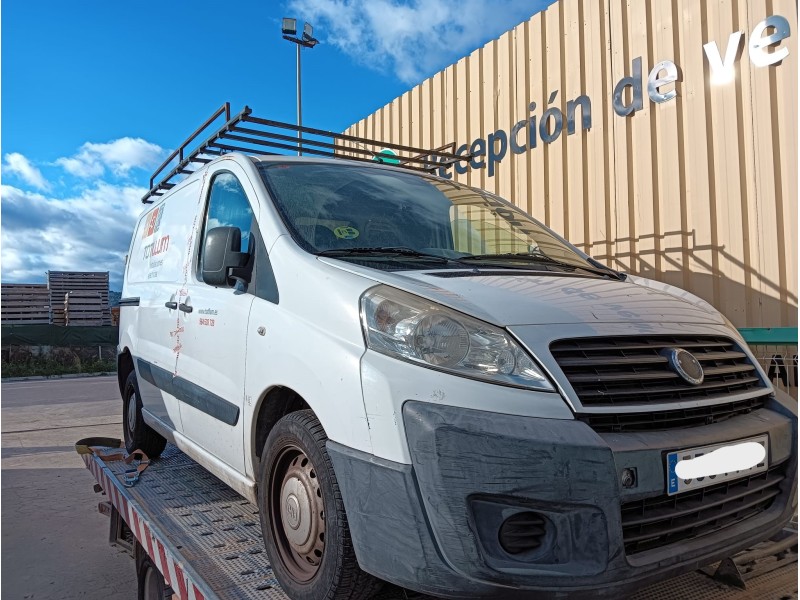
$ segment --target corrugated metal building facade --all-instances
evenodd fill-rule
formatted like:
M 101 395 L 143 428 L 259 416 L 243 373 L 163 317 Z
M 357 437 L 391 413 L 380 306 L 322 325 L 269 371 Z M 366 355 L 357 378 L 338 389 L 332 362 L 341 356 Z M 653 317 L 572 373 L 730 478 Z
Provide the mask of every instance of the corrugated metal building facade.
M 710 301 L 740 327 L 797 326 L 797 34 L 797 6 L 794 0 L 562 0 L 416 87 L 347 130 L 350 134 L 432 149 L 454 141 L 461 154 L 473 153 L 472 163 L 447 170 L 457 180 L 499 194 L 538 218 L 589 254 L 615 268 L 678 285 Z

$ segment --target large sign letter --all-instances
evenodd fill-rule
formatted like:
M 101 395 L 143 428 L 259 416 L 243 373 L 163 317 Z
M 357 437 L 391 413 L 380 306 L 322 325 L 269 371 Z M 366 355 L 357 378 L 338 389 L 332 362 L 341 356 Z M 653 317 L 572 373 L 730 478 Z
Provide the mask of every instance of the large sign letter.
M 617 115 L 622 116 L 628 116 L 643 108 L 641 57 L 638 57 L 632 60 L 632 75 L 622 78 L 617 84 L 614 89 L 612 100 L 613 108 Z M 630 104 L 625 103 L 625 87 L 630 87 L 632 91 Z
M 655 66 L 651 71 L 648 77 L 648 95 L 653 102 L 662 103 L 671 100 L 677 96 L 677 90 L 674 88 L 670 90 L 661 90 L 661 87 L 679 81 L 679 74 L 677 66 L 671 61 L 662 61 Z
M 722 59 L 718 48 L 716 42 L 709 42 L 703 46 L 706 56 L 708 60 L 711 74 L 711 82 L 716 84 L 730 82 L 735 78 L 735 69 L 734 65 L 743 34 L 742 32 L 735 32 L 730 35 L 725 55 L 724 62 Z
M 778 63 L 788 56 L 789 52 L 787 47 L 776 48 L 774 52 L 768 53 L 767 48 L 779 43 L 790 36 L 790 26 L 788 20 L 779 15 L 773 15 L 757 24 L 751 34 L 749 45 L 750 60 L 758 67 L 763 67 Z M 776 30 L 769 35 L 763 36 L 766 29 L 771 27 Z

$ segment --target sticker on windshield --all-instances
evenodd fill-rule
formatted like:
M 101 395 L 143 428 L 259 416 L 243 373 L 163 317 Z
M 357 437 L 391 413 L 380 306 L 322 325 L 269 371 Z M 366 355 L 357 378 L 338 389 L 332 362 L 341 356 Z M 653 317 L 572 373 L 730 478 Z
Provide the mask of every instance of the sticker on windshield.
M 360 233 L 356 228 L 347 226 L 342 226 L 334 229 L 333 232 L 336 237 L 340 239 L 354 239 L 358 237 Z

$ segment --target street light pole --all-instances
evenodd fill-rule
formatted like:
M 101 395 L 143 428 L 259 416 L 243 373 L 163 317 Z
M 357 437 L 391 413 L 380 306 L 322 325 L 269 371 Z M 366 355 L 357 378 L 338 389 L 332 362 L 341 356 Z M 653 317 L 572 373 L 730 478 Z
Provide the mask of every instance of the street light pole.
M 296 84 L 297 120 L 298 127 L 302 128 L 302 102 L 301 79 L 301 44 L 296 44 L 296 74 L 297 80 Z M 298 129 L 298 156 L 302 156 L 302 130 Z
M 296 44 L 297 48 L 296 53 L 297 98 L 298 150 L 298 155 L 302 157 L 302 101 L 301 78 L 301 51 L 302 47 L 312 48 L 319 42 L 313 36 L 313 28 L 309 23 L 305 23 L 303 30 L 302 37 L 297 37 L 297 21 L 293 18 L 283 18 L 282 27 L 283 38 Z

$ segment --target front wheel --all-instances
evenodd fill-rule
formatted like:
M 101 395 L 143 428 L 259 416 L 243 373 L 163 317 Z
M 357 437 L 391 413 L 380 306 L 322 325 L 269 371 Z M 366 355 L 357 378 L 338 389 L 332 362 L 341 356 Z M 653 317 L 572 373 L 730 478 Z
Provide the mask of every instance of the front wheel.
M 289 414 L 278 422 L 268 436 L 262 456 L 259 483 L 259 510 L 266 549 L 275 575 L 289 596 L 298 600 L 360 600 L 372 597 L 382 583 L 359 568 L 352 544 L 340 491 L 325 445 L 327 437 L 313 411 L 305 410 Z
M 135 371 L 131 372 L 126 381 L 123 394 L 123 404 L 124 438 L 126 449 L 129 453 L 140 449 L 151 459 L 158 458 L 166 446 L 166 440 L 144 422 L 142 411 L 142 403 Z

